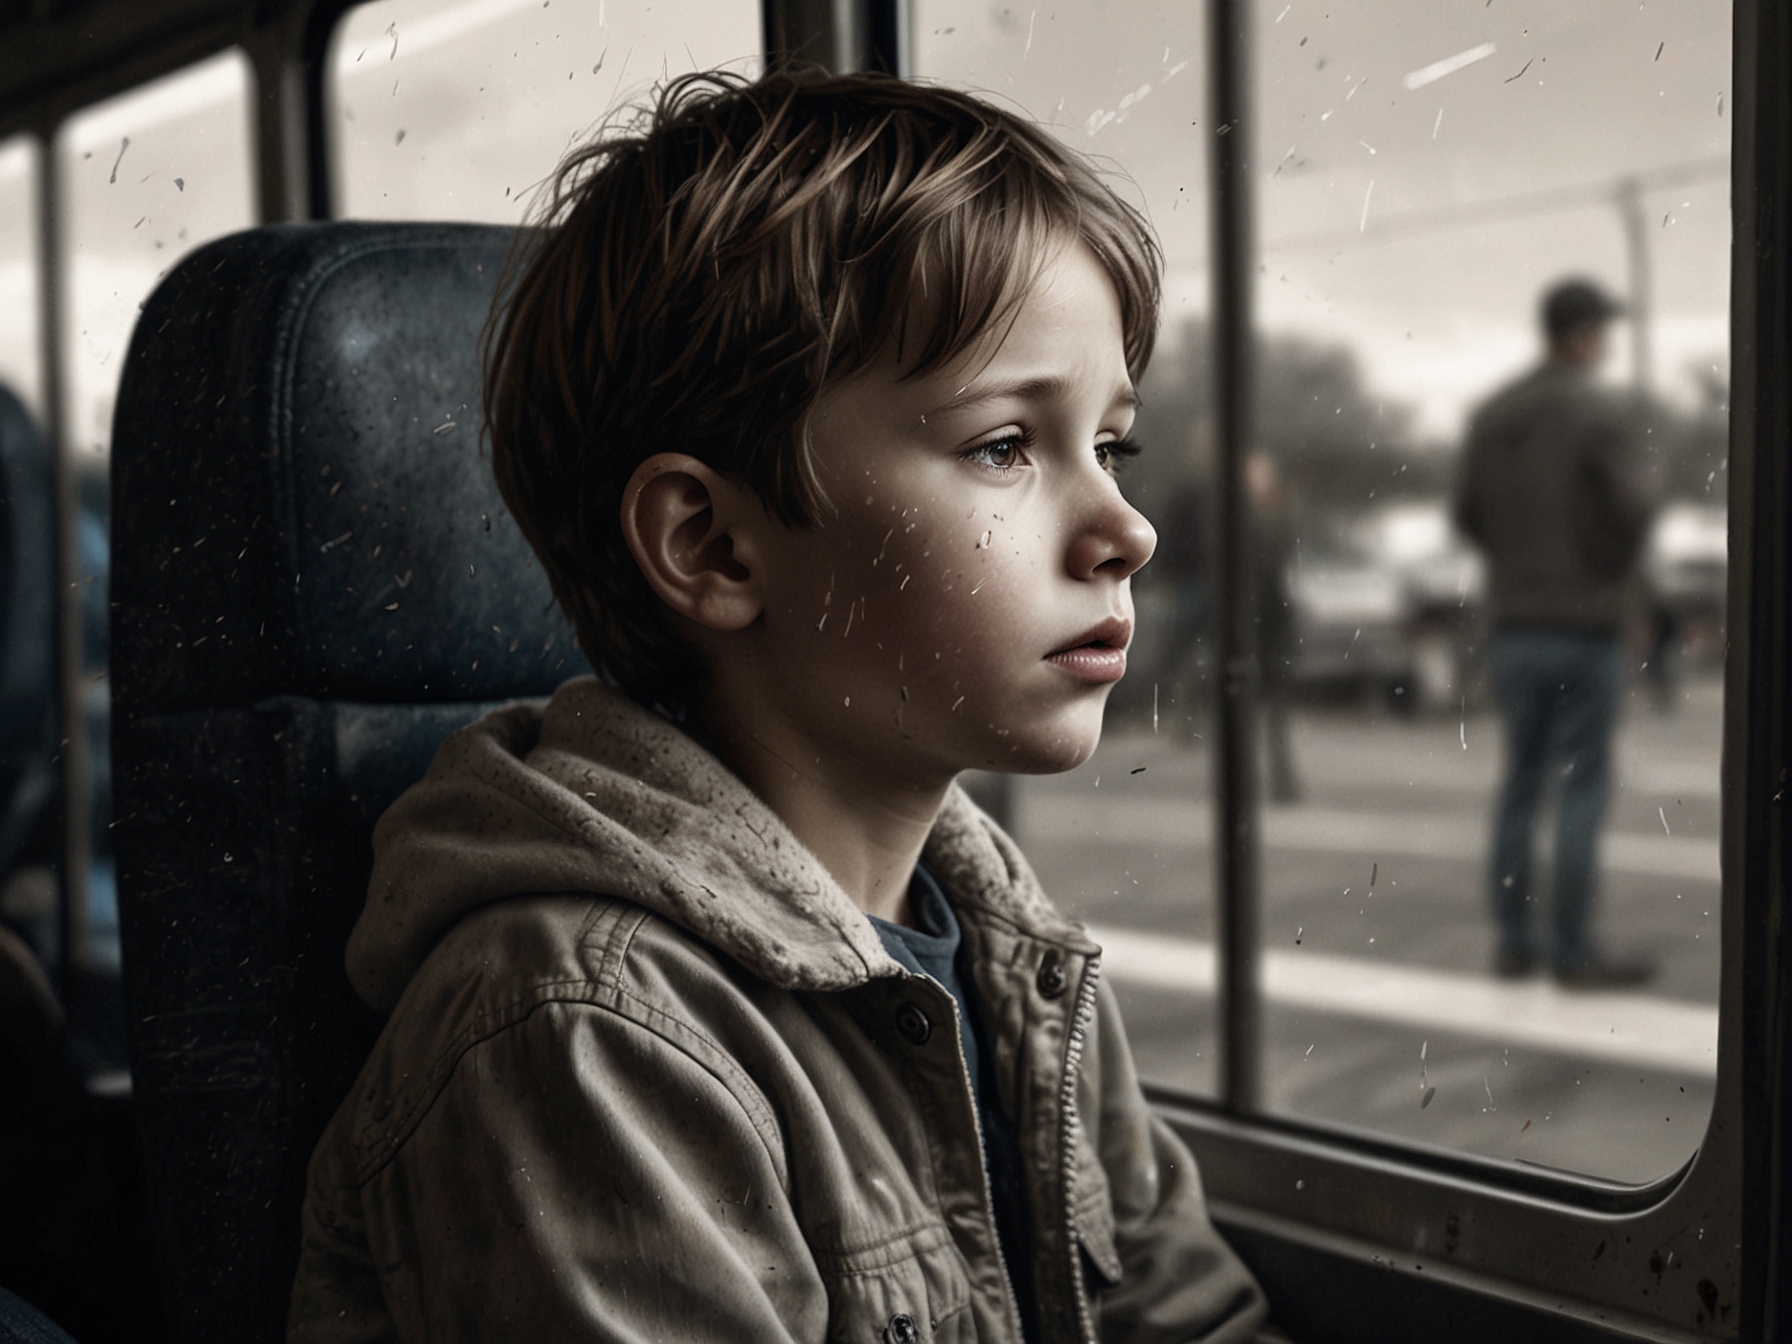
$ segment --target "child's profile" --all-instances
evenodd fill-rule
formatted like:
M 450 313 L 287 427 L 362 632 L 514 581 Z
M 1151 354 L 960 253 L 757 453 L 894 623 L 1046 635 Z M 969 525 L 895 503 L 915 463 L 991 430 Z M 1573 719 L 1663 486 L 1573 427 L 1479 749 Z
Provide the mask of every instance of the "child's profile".
M 348 947 L 350 979 L 388 1025 L 312 1160 L 288 1338 L 888 1341 L 1246 1340 L 1264 1319 L 1261 1292 L 1209 1222 L 1193 1159 L 1144 1102 L 1095 943 L 1054 908 L 1014 844 L 954 783 L 960 771 L 1062 772 L 1089 758 L 1132 633 L 1130 582 L 1156 541 L 1117 483 L 1158 318 L 1160 257 L 1147 224 L 1081 160 L 1024 119 L 967 94 L 888 78 L 787 71 L 674 79 L 639 120 L 573 154 L 518 252 L 487 337 L 486 410 L 498 482 L 599 675 L 568 682 L 548 703 L 507 707 L 456 735 L 379 824 L 368 904 Z

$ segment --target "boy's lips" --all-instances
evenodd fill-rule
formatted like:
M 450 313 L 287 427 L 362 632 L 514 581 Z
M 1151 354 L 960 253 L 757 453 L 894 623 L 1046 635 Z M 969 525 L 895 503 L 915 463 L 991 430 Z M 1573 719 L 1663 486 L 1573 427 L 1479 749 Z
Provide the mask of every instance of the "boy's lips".
M 1124 675 L 1126 667 L 1126 651 L 1132 632 L 1132 622 L 1121 617 L 1110 617 L 1082 635 L 1046 656 L 1045 661 L 1052 663 L 1078 679 L 1093 683 L 1109 683 L 1117 681 Z

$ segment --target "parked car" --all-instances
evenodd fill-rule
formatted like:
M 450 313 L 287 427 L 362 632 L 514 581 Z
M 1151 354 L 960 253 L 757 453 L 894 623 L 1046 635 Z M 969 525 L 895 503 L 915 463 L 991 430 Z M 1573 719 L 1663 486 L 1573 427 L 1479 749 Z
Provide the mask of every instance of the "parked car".
M 1728 521 L 1725 505 L 1678 501 L 1664 505 L 1655 519 L 1645 546 L 1641 567 L 1644 581 L 1652 601 L 1667 608 L 1681 622 L 1721 625 L 1727 582 Z
M 1285 592 L 1289 608 L 1288 681 L 1302 691 L 1356 691 L 1383 696 L 1398 706 L 1410 696 L 1416 671 L 1407 633 L 1412 604 L 1397 572 L 1344 537 L 1315 540 L 1303 538 L 1286 569 Z
M 1484 558 L 1454 529 L 1447 502 L 1441 499 L 1392 500 L 1359 516 L 1350 533 L 1361 550 L 1393 575 L 1405 598 L 1404 631 L 1413 668 L 1412 709 L 1456 712 L 1478 698 L 1485 676 L 1482 656 L 1487 579 Z

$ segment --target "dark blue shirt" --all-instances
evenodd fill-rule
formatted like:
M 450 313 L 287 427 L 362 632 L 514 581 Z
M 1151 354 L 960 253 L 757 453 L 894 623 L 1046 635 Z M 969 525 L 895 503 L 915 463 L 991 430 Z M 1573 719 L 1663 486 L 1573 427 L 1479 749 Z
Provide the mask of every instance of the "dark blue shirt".
M 917 927 L 911 928 L 869 917 L 889 955 L 911 972 L 930 976 L 949 992 L 957 1003 L 961 1043 L 978 1113 L 985 1165 L 999 1240 L 1027 1342 L 1038 1339 L 1030 1231 L 1015 1123 L 1001 1109 L 987 1024 L 982 1013 L 955 916 L 939 884 L 925 864 L 918 864 L 909 887 L 910 907 Z

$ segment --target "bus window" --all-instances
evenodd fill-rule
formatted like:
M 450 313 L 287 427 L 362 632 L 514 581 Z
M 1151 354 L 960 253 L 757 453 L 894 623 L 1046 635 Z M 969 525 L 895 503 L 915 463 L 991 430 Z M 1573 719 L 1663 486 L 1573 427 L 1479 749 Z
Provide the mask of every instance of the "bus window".
M 1245 466 L 1253 513 L 1262 687 L 1262 936 L 1265 1104 L 1271 1109 L 1478 1154 L 1639 1184 L 1673 1173 L 1699 1145 L 1713 1098 L 1719 968 L 1718 806 L 1725 549 L 1730 10 L 1720 2 L 1638 10 L 1552 2 L 1445 10 L 1414 0 L 1332 7 L 1280 2 L 1258 8 L 1254 36 L 1258 248 L 1255 434 Z M 1538 305 L 1553 290 L 1560 338 L 1547 359 Z M 1502 388 L 1510 393 L 1482 418 L 1469 461 L 1470 417 Z
M 1472 10 L 1457 18 L 1402 0 L 1366 8 L 1256 7 L 1250 152 L 1256 204 L 1254 428 L 1240 467 L 1250 498 L 1259 696 L 1255 756 L 1260 994 L 1260 1096 L 1223 1101 L 1433 1145 L 1628 1183 L 1677 1170 L 1699 1143 L 1714 1092 L 1718 969 L 1718 767 L 1724 584 L 1729 18 L 1722 5 L 1616 15 L 1584 5 Z M 912 8 L 911 72 L 1008 97 L 1117 169 L 1165 241 L 1166 312 L 1138 423 L 1145 449 L 1123 486 L 1159 528 L 1159 554 L 1135 582 L 1138 632 L 1098 756 L 1073 775 L 988 785 L 1052 893 L 1098 935 L 1146 1077 L 1178 1089 L 1217 1093 L 1213 801 L 1230 784 L 1214 768 L 1216 520 L 1205 147 L 1232 127 L 1209 125 L 1199 16 L 1137 3 L 1124 14 L 961 8 L 923 0 Z M 1607 325 L 1610 355 L 1596 373 L 1643 513 L 1601 609 L 1571 617 L 1595 628 L 1611 671 L 1610 800 L 1597 822 L 1589 942 L 1577 945 L 1572 895 L 1563 901 L 1563 977 L 1553 975 L 1554 855 L 1558 796 L 1581 834 L 1598 802 L 1559 777 L 1593 756 L 1548 749 L 1528 897 L 1530 944 L 1502 959 L 1489 858 L 1509 722 L 1494 673 L 1489 560 L 1452 521 L 1469 410 L 1541 360 L 1536 307 L 1545 288 L 1571 274 L 1589 277 L 1625 309 Z M 1558 714 L 1541 741 L 1575 735 Z
M 114 399 L 140 303 L 182 255 L 215 237 L 254 223 L 248 62 L 234 49 L 71 116 L 55 139 L 65 275 L 59 279 L 64 306 L 64 451 L 73 455 L 80 485 L 76 537 L 79 552 L 92 854 L 88 880 L 87 945 L 76 958 L 98 966 L 117 965 L 117 908 L 109 851 L 108 694 L 105 680 L 107 619 L 106 580 L 108 561 L 106 472 Z
M 973 785 L 1004 814 L 1049 893 L 1105 945 L 1104 969 L 1119 993 L 1142 1074 L 1155 1081 L 1204 1095 L 1214 1091 L 1210 716 L 1215 674 L 1212 638 L 1212 451 L 1207 346 L 1202 320 L 1208 292 L 1203 26 L 1199 8 L 1148 0 L 1107 7 L 971 8 L 938 0 L 917 0 L 911 11 L 912 74 L 983 91 L 1022 108 L 1105 168 L 1116 190 L 1147 213 L 1165 247 L 1165 311 L 1134 434 L 1146 451 L 1126 465 L 1121 487 L 1158 529 L 1158 554 L 1135 581 L 1136 626 L 1127 675 L 1111 695 L 1102 745 L 1092 760 L 1069 775 L 980 779 Z
M 725 66 L 751 72 L 761 46 L 759 6 L 752 0 L 702 0 L 697 4 L 643 4 L 633 0 L 548 4 L 535 0 L 477 0 L 451 5 L 438 0 L 377 0 L 348 12 L 334 36 L 329 63 L 338 216 L 371 218 L 437 218 L 504 223 L 518 222 L 534 188 L 546 178 L 570 144 L 591 131 L 607 112 L 667 78 L 689 70 Z
M 0 381 L 41 419 L 39 328 L 37 146 L 33 138 L 22 135 L 0 142 L 0 315 Z

